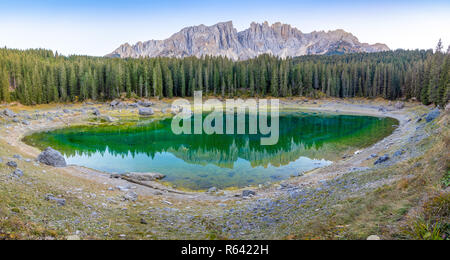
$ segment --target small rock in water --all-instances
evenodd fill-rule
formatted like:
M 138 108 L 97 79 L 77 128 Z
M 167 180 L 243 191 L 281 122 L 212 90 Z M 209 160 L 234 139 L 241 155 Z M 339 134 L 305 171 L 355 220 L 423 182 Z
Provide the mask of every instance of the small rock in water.
M 7 166 L 14 168 L 17 168 L 18 167 L 17 163 L 13 161 L 9 161 L 7 164 Z
M 38 157 L 37 160 L 41 163 L 43 163 L 50 166 L 57 167 L 65 167 L 68 165 L 67 164 L 64 157 L 63 157 L 61 153 L 55 150 L 50 147 L 49 147 L 43 151 Z
M 245 197 L 255 196 L 256 194 L 256 192 L 249 190 L 245 190 L 242 192 L 242 196 Z
M 380 164 L 385 162 L 389 160 L 390 158 L 388 154 L 384 154 L 386 155 L 380 157 L 375 161 L 374 165 Z
M 17 155 L 17 154 L 13 156 L 13 158 L 21 160 L 19 159 L 22 159 L 22 156 L 21 155 Z

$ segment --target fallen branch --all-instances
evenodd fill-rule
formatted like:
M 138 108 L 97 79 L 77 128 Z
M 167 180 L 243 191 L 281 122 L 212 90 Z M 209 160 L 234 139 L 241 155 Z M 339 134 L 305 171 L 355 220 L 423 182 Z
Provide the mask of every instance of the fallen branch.
M 188 193 L 186 193 L 178 191 L 167 189 L 165 189 L 158 187 L 145 183 L 138 181 L 135 180 L 127 177 L 128 176 L 117 176 L 120 178 L 129 182 L 143 186 L 154 189 L 158 190 L 165 191 L 172 193 L 184 195 L 188 195 Z M 116 177 L 117 175 L 113 176 Z

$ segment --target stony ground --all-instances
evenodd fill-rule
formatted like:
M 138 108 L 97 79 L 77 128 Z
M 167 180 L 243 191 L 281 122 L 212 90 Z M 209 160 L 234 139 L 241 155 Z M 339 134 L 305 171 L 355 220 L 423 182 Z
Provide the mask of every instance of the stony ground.
M 281 101 L 283 108 L 312 109 L 332 112 L 390 116 L 399 119 L 400 125 L 392 135 L 371 147 L 345 156 L 332 165 L 280 183 L 246 189 L 250 196 L 242 197 L 243 190 L 230 190 L 205 193 L 178 191 L 156 182 L 150 188 L 117 179 L 113 179 L 107 174 L 80 167 L 54 168 L 40 164 L 35 160 L 40 151 L 21 142 L 23 136 L 32 132 L 71 125 L 115 123 L 117 119 L 138 117 L 139 109 L 135 104 L 87 104 L 37 106 L 32 108 L 12 105 L 0 107 L 0 112 L 7 108 L 18 115 L 12 117 L 3 113 L 0 118 L 0 239 L 245 239 L 364 239 L 373 234 L 384 239 L 423 238 L 432 224 L 448 225 L 448 213 L 431 223 L 415 221 L 426 214 L 425 207 L 430 199 L 443 198 L 443 209 L 448 211 L 448 183 L 448 144 L 449 140 L 448 121 L 448 112 L 441 111 L 440 116 L 427 123 L 427 116 L 433 109 L 416 104 L 407 104 L 403 109 L 382 100 L 328 100 L 308 101 L 301 99 Z M 154 117 L 170 116 L 170 100 L 152 102 Z M 389 156 L 383 163 L 373 164 L 385 154 Z M 417 230 L 417 223 L 430 225 Z M 7 166 L 8 162 L 15 162 L 17 167 Z M 446 235 L 443 227 L 439 237 Z

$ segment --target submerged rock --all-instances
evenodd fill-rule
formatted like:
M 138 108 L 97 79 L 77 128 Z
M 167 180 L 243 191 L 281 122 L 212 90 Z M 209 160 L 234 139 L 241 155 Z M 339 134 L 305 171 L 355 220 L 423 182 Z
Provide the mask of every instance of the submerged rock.
M 56 167 L 66 167 L 67 165 L 65 159 L 60 152 L 55 150 L 50 147 L 49 147 L 43 151 L 38 157 L 37 160 L 41 163 L 51 166 Z
M 154 115 L 154 112 L 152 108 L 139 108 L 139 115 L 144 116 L 149 116 Z
M 437 108 L 435 108 L 435 109 L 431 111 L 431 112 L 426 115 L 426 122 L 428 123 L 434 120 L 440 116 L 440 110 Z

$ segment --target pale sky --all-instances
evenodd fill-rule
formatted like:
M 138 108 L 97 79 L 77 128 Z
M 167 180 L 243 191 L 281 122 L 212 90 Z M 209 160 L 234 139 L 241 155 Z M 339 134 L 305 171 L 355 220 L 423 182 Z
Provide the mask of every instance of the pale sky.
M 212 25 L 219 22 L 232 21 L 238 30 L 247 29 L 252 21 L 261 23 L 265 21 L 271 23 L 280 22 L 290 24 L 305 33 L 313 31 L 343 29 L 354 34 L 361 42 L 374 43 L 380 42 L 386 44 L 392 49 L 433 49 L 440 37 L 446 47 L 450 44 L 450 1 L 424 1 L 406 0 L 394 1 L 380 0 L 376 1 L 282 0 L 275 1 L 259 0 L 229 0 L 223 1 L 207 0 L 173 0 L 157 1 L 131 0 L 127 1 L 107 0 L 90 1 L 86 0 L 73 1 L 47 0 L 0 0 L 0 45 L 18 49 L 39 48 L 51 49 L 66 55 L 74 54 L 100 56 L 106 55 L 125 42 L 133 44 L 139 41 L 166 39 L 186 26 L 203 24 Z

